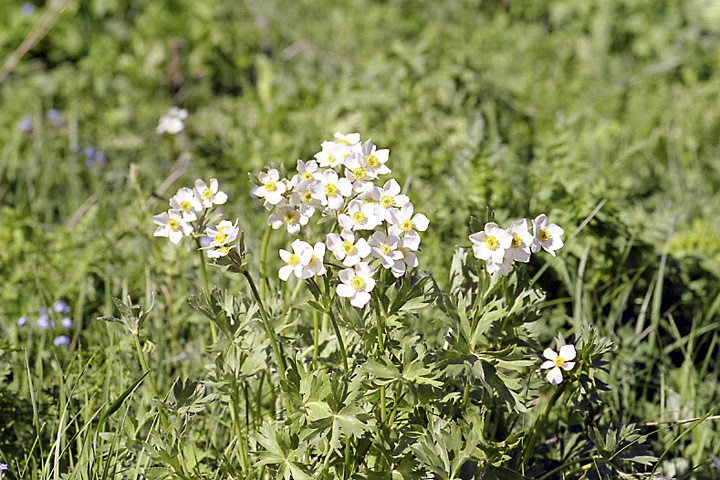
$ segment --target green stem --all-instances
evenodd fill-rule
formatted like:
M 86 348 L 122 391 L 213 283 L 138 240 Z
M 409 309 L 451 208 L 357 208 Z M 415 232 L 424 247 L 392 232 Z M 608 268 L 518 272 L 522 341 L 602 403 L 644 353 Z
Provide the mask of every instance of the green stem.
M 139 332 L 132 334 L 143 373 L 147 374 L 148 384 L 152 394 L 159 402 L 164 401 L 158 394 L 153 378 L 149 374 L 150 369 L 149 369 L 144 355 L 139 337 Z M 164 429 L 168 432 L 170 428 L 169 422 L 163 407 L 158 405 L 158 409 Z
M 261 298 L 265 298 L 267 278 L 267 256 L 270 236 L 272 228 L 268 225 L 263 236 L 260 250 L 259 263 L 259 294 Z
M 245 443 L 242 432 L 242 428 L 240 422 L 240 415 L 238 405 L 239 401 L 239 387 L 236 381 L 234 380 L 232 400 L 232 419 L 235 426 L 237 439 L 237 443 L 239 451 L 241 467 L 243 475 L 247 475 L 248 463 L 247 453 Z
M 373 297 L 372 299 L 376 314 L 376 320 L 378 343 L 378 358 L 384 354 L 384 319 L 379 300 Z M 383 425 L 386 423 L 387 416 L 386 405 L 386 386 L 382 385 L 380 388 L 380 418 Z
M 196 236 L 195 240 L 197 248 L 198 253 L 200 258 L 200 267 L 202 276 L 204 292 L 209 305 L 211 300 L 206 261 L 204 254 L 202 250 L 200 250 L 201 247 L 200 238 Z M 217 329 L 214 323 L 210 322 L 212 340 L 213 344 L 217 343 Z
M 533 426 L 527 442 L 525 445 L 523 459 L 523 466 L 527 465 L 532 456 L 534 448 L 537 443 L 539 433 L 544 427 L 550 412 L 567 387 L 567 383 L 562 383 L 554 392 L 548 402 L 545 409 L 535 422 Z
M 345 374 L 348 375 L 350 371 L 347 357 L 347 353 L 345 347 L 339 327 L 329 299 L 328 300 L 328 304 L 326 307 L 326 312 L 329 316 L 335 332 L 339 347 L 341 352 Z
M 313 369 L 317 369 L 318 365 L 317 364 L 319 353 L 319 341 L 320 323 L 319 312 L 316 310 L 314 310 L 313 313 L 314 342 L 313 355 Z
M 466 382 L 463 393 L 462 402 L 462 408 L 463 412 L 466 409 L 469 399 L 470 381 L 469 376 L 466 380 Z
M 261 296 L 249 271 L 243 269 L 242 274 L 244 275 L 248 282 L 259 308 L 262 319 L 262 323 L 267 335 L 270 340 L 282 382 L 286 382 L 287 381 L 285 360 L 280 349 L 271 321 L 265 309 Z M 286 403 L 288 414 L 292 409 L 289 399 Z

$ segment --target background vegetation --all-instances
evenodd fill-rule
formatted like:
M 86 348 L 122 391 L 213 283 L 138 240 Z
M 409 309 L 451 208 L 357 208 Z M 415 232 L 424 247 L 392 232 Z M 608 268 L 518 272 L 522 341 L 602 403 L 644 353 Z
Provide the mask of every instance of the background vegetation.
M 45 478 L 70 472 L 83 455 L 83 425 L 95 433 L 95 448 L 120 464 L 136 477 L 164 464 L 162 457 L 149 458 L 140 434 L 150 427 L 153 397 L 144 385 L 133 392 L 133 399 L 98 427 L 98 415 L 141 376 L 132 341 L 118 326 L 95 320 L 118 312 L 111 298 L 130 296 L 146 306 L 153 291 L 157 302 L 145 325 L 144 340 L 159 392 L 170 392 L 177 379 L 200 379 L 212 358 L 207 320 L 188 306 L 187 297 L 203 288 L 194 253 L 180 248 L 154 255 L 151 215 L 164 210 L 167 197 L 196 178 L 217 177 L 230 197 L 224 217 L 240 219 L 251 255 L 258 250 L 267 214 L 250 196 L 248 175 L 271 163 L 291 168 L 298 158 L 309 159 L 335 131 L 358 132 L 391 151 L 392 170 L 431 224 L 423 239 L 422 265 L 441 286 L 448 286 L 450 262 L 456 245 L 468 245 L 471 215 L 484 220 L 489 207 L 500 224 L 545 212 L 571 235 L 599 205 L 599 210 L 537 281 L 547 294 L 540 334 L 548 345 L 558 332 L 577 337 L 589 323 L 617 347 L 607 358 L 609 391 L 602 394 L 603 409 L 583 413 L 616 425 L 639 423 L 657 458 L 667 450 L 658 471 L 679 478 L 718 478 L 720 423 L 712 419 L 696 424 L 679 422 L 707 415 L 720 403 L 720 214 L 720 3 L 704 0 L 673 1 L 601 0 L 306 1 L 60 0 L 47 5 L 0 1 L 0 62 L 9 59 L 0 74 L 0 277 L 0 458 L 18 478 Z M 198 439 L 199 463 L 213 473 L 204 456 L 223 449 L 223 412 L 210 409 L 187 426 L 187 436 Z M 46 331 L 35 326 L 41 309 L 57 299 L 69 303 L 72 330 L 59 328 L 61 315 L 52 314 L 57 327 Z M 189 110 L 185 131 L 176 136 L 155 134 L 155 126 L 171 105 Z M 231 289 L 245 288 L 241 281 L 214 269 L 212 283 Z M 28 37 L 30 48 L 16 64 L 11 57 Z M 271 250 L 287 246 L 287 236 L 273 235 Z M 52 340 L 64 332 L 71 344 L 55 347 Z M 438 325 L 418 323 L 415 328 L 436 331 Z M 103 432 L 124 432 L 123 440 Z M 271 272 L 281 262 L 272 257 Z

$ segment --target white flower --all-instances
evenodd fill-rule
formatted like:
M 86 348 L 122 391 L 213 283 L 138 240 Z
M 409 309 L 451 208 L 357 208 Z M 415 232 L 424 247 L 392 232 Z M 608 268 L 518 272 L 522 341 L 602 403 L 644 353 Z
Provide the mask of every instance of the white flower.
M 405 256 L 398 248 L 401 244 L 401 239 L 393 235 L 386 236 L 384 232 L 376 231 L 371 236 L 369 242 L 373 256 L 380 259 L 382 266 L 387 269 L 393 268 L 397 262 L 403 260 Z M 404 271 L 405 262 L 401 262 L 403 266 L 403 272 L 397 276 L 401 276 Z
M 326 245 L 322 242 L 318 242 L 308 250 L 310 255 L 301 256 L 302 269 L 301 278 L 309 278 L 313 276 L 321 276 L 326 273 L 326 269 L 323 263 Z
M 283 199 L 283 194 L 286 192 L 287 188 L 286 184 L 280 180 L 278 169 L 268 169 L 268 172 L 260 172 L 258 176 L 261 185 L 253 188 L 251 193 L 257 197 L 264 198 L 267 203 L 271 205 L 278 205 Z
M 284 224 L 291 235 L 297 235 L 302 227 L 308 223 L 309 217 L 314 211 L 313 209 L 305 210 L 305 211 L 310 213 L 310 215 L 304 215 L 301 210 L 291 206 L 284 207 L 281 207 L 279 212 L 275 212 L 271 214 L 268 220 L 268 224 L 274 229 L 278 229 Z
M 317 179 L 320 181 L 311 187 L 314 198 L 320 201 L 322 205 L 327 206 L 330 210 L 341 211 L 345 201 L 345 197 L 352 195 L 352 185 L 347 178 L 339 178 L 338 174 L 334 170 L 328 169 Z
M 326 237 L 327 246 L 333 253 L 337 259 L 343 261 L 343 264 L 348 267 L 354 266 L 371 253 L 371 247 L 365 239 L 361 238 L 356 242 L 354 233 L 350 230 L 344 230 L 339 234 L 329 233 Z
M 374 272 L 366 262 L 360 262 L 353 268 L 344 269 L 339 272 L 338 277 L 342 283 L 338 284 L 336 288 L 337 294 L 342 297 L 349 298 L 351 305 L 357 308 L 362 308 L 371 300 L 371 293 L 375 285 L 375 281 L 372 277 Z
M 230 244 L 237 239 L 239 232 L 239 227 L 237 227 L 237 220 L 235 224 L 226 220 L 219 221 L 218 227 L 207 227 L 206 234 L 213 240 L 207 245 L 201 249 L 207 250 L 208 257 L 213 258 L 218 258 L 227 255 L 234 246 Z
M 346 145 L 350 147 L 358 145 L 360 141 L 361 137 L 359 133 L 343 134 L 339 132 L 334 133 L 335 143 L 342 144 Z
M 511 257 L 506 256 L 500 264 L 496 264 L 491 262 L 486 262 L 486 267 L 489 274 L 496 273 L 502 276 L 507 276 L 512 268 L 514 261 Z M 507 256 L 507 250 L 506 253 Z
M 541 369 L 550 369 L 547 373 L 546 377 L 549 382 L 554 385 L 561 383 L 563 380 L 562 370 L 569 371 L 575 366 L 575 362 L 570 361 L 576 358 L 576 351 L 574 345 L 565 345 L 560 348 L 559 354 L 548 348 L 544 350 L 543 355 L 547 360 L 541 365 Z
M 368 173 L 375 177 L 379 175 L 390 173 L 392 171 L 384 164 L 387 162 L 389 155 L 389 149 L 376 150 L 376 146 L 368 139 L 366 142 L 362 144 L 362 162 L 364 167 Z
M 165 133 L 176 134 L 183 130 L 184 126 L 183 121 L 187 117 L 188 113 L 186 109 L 180 109 L 176 107 L 171 107 L 168 111 L 165 116 L 161 117 L 156 132 L 159 134 Z
M 391 179 L 386 182 L 382 188 L 372 188 L 371 193 L 373 200 L 385 210 L 385 221 L 392 222 L 390 213 L 392 208 L 401 208 L 409 202 L 409 198 L 405 195 L 401 193 L 401 188 L 397 181 L 393 179 Z
M 318 168 L 317 161 L 311 160 L 306 163 L 303 160 L 299 159 L 297 161 L 297 174 L 293 176 L 290 182 L 293 187 L 297 187 L 301 181 L 309 181 L 314 179 L 321 172 L 317 172 Z
M 470 235 L 469 238 L 473 244 L 473 251 L 475 257 L 490 263 L 499 264 L 503 262 L 505 251 L 509 247 L 512 242 L 512 235 L 501 229 L 494 222 L 490 222 L 485 225 L 484 231 Z M 490 271 L 490 266 L 487 270 Z
M 170 199 L 170 204 L 171 208 L 182 212 L 183 219 L 187 222 L 192 222 L 197 220 L 197 214 L 201 212 L 203 208 L 202 203 L 193 190 L 186 187 L 184 187 L 179 189 L 175 196 Z
M 548 224 L 547 216 L 544 214 L 539 214 L 533 221 L 533 227 L 534 237 L 532 247 L 532 252 L 537 252 L 542 248 L 553 256 L 555 256 L 555 250 L 562 248 L 564 244 L 560 237 L 564 234 L 564 230 L 556 224 Z
M 314 155 L 321 167 L 335 167 L 344 163 L 346 157 L 360 150 L 359 145 L 360 135 L 356 133 L 344 135 L 337 131 L 334 135 L 335 141 L 325 141 L 321 143 L 322 151 Z
M 357 191 L 362 191 L 365 187 L 365 183 L 378 177 L 374 172 L 367 169 L 366 166 L 358 155 L 348 155 L 345 160 L 344 164 L 346 168 L 345 171 L 345 177 L 353 183 L 353 188 Z
M 383 217 L 376 204 L 364 202 L 360 200 L 354 199 L 349 202 L 347 213 L 339 214 L 338 221 L 342 228 L 348 230 L 371 230 L 383 222 Z
M 510 228 L 505 231 L 513 237 L 510 245 L 505 252 L 505 258 L 515 261 L 524 262 L 528 262 L 531 255 L 531 247 L 533 243 L 533 237 L 528 231 L 527 222 L 523 217 L 523 219 L 513 222 Z
M 419 234 L 414 230 L 421 231 L 425 231 L 429 224 L 428 218 L 424 215 L 419 213 L 413 216 L 413 205 L 408 202 L 399 209 L 394 209 L 389 212 L 391 225 L 388 232 L 399 237 L 416 236 L 419 238 Z
M 280 280 L 287 281 L 291 273 L 294 273 L 297 278 L 302 278 L 303 266 L 301 262 L 301 255 L 308 261 L 312 254 L 311 251 L 313 246 L 299 239 L 296 239 L 292 244 L 293 254 L 283 249 L 278 252 L 282 260 L 288 264 L 282 267 L 281 267 L 278 273 Z
M 418 264 L 418 260 L 414 252 L 418 250 L 420 241 L 419 235 L 412 235 L 401 238 L 397 247 L 398 251 L 402 254 L 402 258 L 397 259 L 391 269 L 391 273 L 397 278 L 398 278 L 405 274 L 408 267 L 415 268 Z
M 208 186 L 203 180 L 199 179 L 196 180 L 194 186 L 196 194 L 199 199 L 202 203 L 203 207 L 208 208 L 212 207 L 214 205 L 219 205 L 224 204 L 227 200 L 227 196 L 224 192 L 219 191 L 217 179 L 214 178 L 210 180 L 210 185 Z
M 171 242 L 175 244 L 179 243 L 183 236 L 190 235 L 194 229 L 183 219 L 180 210 L 172 210 L 167 211 L 153 217 L 153 222 L 160 226 L 154 231 L 154 236 L 164 237 L 168 237 Z

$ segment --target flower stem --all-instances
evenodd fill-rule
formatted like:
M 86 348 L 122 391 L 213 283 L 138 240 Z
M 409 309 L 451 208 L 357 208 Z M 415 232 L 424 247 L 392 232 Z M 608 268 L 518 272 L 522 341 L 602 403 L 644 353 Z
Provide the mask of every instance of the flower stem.
M 345 347 L 339 327 L 331 305 L 329 302 L 326 308 L 326 312 L 329 316 L 335 332 L 342 357 L 345 374 L 348 375 L 350 371 L 347 357 L 347 353 Z
M 264 233 L 261 245 L 259 259 L 259 294 L 261 298 L 265 298 L 267 278 L 267 255 L 271 231 L 273 230 L 268 225 Z
M 244 269 L 242 272 L 248 282 L 259 308 L 262 319 L 263 326 L 270 340 L 282 382 L 287 382 L 285 359 L 281 351 L 274 332 L 272 325 L 257 287 L 249 271 Z M 288 413 L 292 411 L 292 407 L 290 401 L 287 399 L 286 406 Z
M 196 236 L 195 240 L 197 248 L 198 253 L 200 258 L 200 266 L 203 282 L 203 286 L 205 295 L 209 304 L 211 300 L 206 261 L 205 257 L 202 250 L 200 250 L 201 247 L 200 238 Z M 210 322 L 212 340 L 213 344 L 217 343 L 217 329 L 214 323 Z
M 148 366 L 142 350 L 142 347 L 139 336 L 139 332 L 133 332 L 132 335 L 136 348 L 137 354 L 144 374 L 147 374 L 148 384 L 152 394 L 159 402 L 164 401 L 158 394 L 153 378 L 148 373 L 150 370 Z M 170 428 L 169 422 L 163 407 L 158 405 L 158 410 L 160 415 L 161 421 L 166 432 L 168 432 Z
M 372 297 L 373 304 L 376 312 L 376 319 L 378 343 L 378 356 L 381 356 L 384 352 L 384 319 L 379 300 L 374 297 Z M 386 386 L 382 385 L 380 388 L 380 415 L 381 423 L 385 424 L 387 418 L 386 403 Z
M 526 466 L 531 458 L 538 439 L 539 431 L 544 428 L 551 410 L 564 392 L 567 385 L 567 383 L 562 383 L 553 393 L 549 400 L 543 413 L 538 417 L 533 426 L 524 448 L 523 461 L 523 466 Z

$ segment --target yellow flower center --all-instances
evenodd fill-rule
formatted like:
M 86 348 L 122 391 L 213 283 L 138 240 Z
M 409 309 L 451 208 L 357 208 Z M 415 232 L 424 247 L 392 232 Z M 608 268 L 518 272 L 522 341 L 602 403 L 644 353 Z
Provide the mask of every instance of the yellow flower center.
M 488 235 L 484 240 L 485 245 L 489 250 L 493 250 L 497 249 L 499 245 L 498 241 L 494 235 Z
M 360 211 L 356 211 L 352 216 L 353 221 L 358 224 L 361 224 L 365 222 L 366 218 L 365 214 Z
M 398 251 L 399 251 L 402 253 L 403 257 L 404 260 L 407 255 L 407 250 L 403 247 L 398 247 Z
M 355 179 L 361 180 L 365 178 L 366 176 L 366 172 L 364 168 L 360 167 L 357 167 L 352 170 L 352 174 Z
M 190 202 L 185 200 L 186 201 L 181 201 L 179 205 L 181 209 L 182 210 L 186 212 L 191 211 L 189 210 L 193 207 L 192 206 Z
M 349 145 L 349 141 L 346 139 L 338 139 L 337 138 L 336 143 L 347 145 Z
M 545 228 L 541 228 L 539 234 L 538 233 L 538 238 L 541 242 L 545 242 L 549 240 L 550 236 L 549 231 Z
M 381 197 L 380 201 L 380 205 L 385 208 L 389 208 L 393 206 L 394 204 L 394 198 L 390 195 L 385 195 Z
M 354 245 L 350 242 L 346 241 L 342 243 L 342 251 L 347 255 L 353 252 L 355 249 Z
M 283 213 L 283 219 L 285 223 L 292 223 L 295 221 L 296 217 L 295 213 L 291 211 L 290 211 Z
M 179 229 L 180 225 L 177 219 L 169 219 L 167 223 L 168 228 L 169 228 L 174 231 L 176 231 Z
M 306 191 L 301 194 L 301 200 L 304 202 L 308 202 L 312 201 L 312 194 L 308 191 Z
M 380 163 L 377 157 L 373 155 L 369 155 L 365 158 L 365 162 L 371 169 L 375 169 L 379 164 Z
M 206 187 L 202 192 L 201 196 L 202 194 L 203 199 L 208 199 L 213 196 L 213 194 L 212 190 L 208 187 Z
M 375 200 L 371 198 L 367 198 L 363 200 L 363 204 L 369 203 L 370 204 L 374 204 L 375 202 Z
M 350 281 L 350 285 L 356 290 L 360 290 L 364 288 L 366 284 L 366 283 L 362 277 L 355 275 Z
M 510 247 L 514 249 L 519 248 L 522 244 L 522 240 L 517 234 L 513 234 L 513 235 Z
M 270 180 L 264 184 L 266 191 L 271 192 L 275 191 L 277 188 L 276 184 L 274 181 Z
M 390 253 L 391 249 L 390 245 L 389 245 L 385 243 L 381 245 L 380 250 L 384 255 L 386 255 Z
M 334 184 L 328 183 L 325 187 L 324 192 L 327 197 L 333 197 L 337 195 L 337 188 Z
M 306 180 L 309 180 L 313 178 L 313 176 L 311 172 L 306 171 L 302 173 L 302 178 Z
M 231 247 L 226 245 L 224 245 L 218 248 L 219 252 L 223 255 L 227 255 L 228 252 Z
M 311 268 L 316 264 L 317 260 L 317 259 L 316 255 L 313 254 L 310 259 L 307 266 Z
M 401 222 L 400 227 L 403 232 L 409 232 L 411 231 L 413 227 L 413 223 L 411 219 L 406 219 Z
M 553 364 L 557 367 L 563 367 L 565 363 L 565 361 L 562 357 L 558 355 L 553 361 Z
M 217 244 L 221 244 L 226 240 L 227 236 L 223 233 L 218 232 L 218 233 L 214 235 L 213 240 L 213 242 Z
M 288 265 L 294 266 L 298 264 L 300 261 L 299 257 L 295 254 L 293 254 L 295 253 L 291 254 L 287 261 Z

